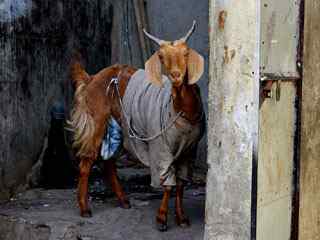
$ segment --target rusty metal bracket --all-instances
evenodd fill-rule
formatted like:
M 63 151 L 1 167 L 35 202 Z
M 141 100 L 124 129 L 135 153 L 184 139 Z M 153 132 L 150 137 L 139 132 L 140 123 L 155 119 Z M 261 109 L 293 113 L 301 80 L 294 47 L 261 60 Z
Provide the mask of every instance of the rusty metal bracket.
M 281 95 L 281 82 L 292 81 L 298 81 L 302 78 L 299 76 L 286 76 L 278 75 L 270 73 L 266 73 L 262 75 L 261 75 L 260 79 L 261 83 L 260 92 L 260 106 L 261 106 L 265 99 L 268 98 L 275 98 L 277 102 L 280 101 Z M 274 92 L 272 91 L 272 87 L 275 82 L 276 84 L 276 88 Z
M 265 81 L 269 81 L 271 80 L 276 81 L 280 80 L 281 81 L 296 81 L 301 79 L 301 76 L 299 75 L 294 75 L 290 76 L 284 75 L 279 75 L 271 73 L 265 73 L 261 75 L 260 80 L 261 82 Z
M 275 96 L 276 101 L 280 101 L 281 93 L 281 80 L 267 80 L 263 82 L 261 87 L 260 100 L 264 101 L 267 98 L 274 98 Z M 276 87 L 275 92 L 272 91 L 272 87 L 274 83 L 276 83 Z
M 271 93 L 272 86 L 274 82 L 273 80 L 269 80 L 262 82 L 261 87 L 261 91 L 260 96 L 261 100 L 264 100 L 266 98 L 272 98 L 272 91 Z

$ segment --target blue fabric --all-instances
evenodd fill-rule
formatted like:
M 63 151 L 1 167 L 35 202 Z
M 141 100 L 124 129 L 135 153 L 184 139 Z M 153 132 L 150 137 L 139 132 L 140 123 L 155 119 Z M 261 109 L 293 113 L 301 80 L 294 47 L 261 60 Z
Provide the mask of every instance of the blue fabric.
M 115 156 L 120 148 L 122 144 L 122 132 L 121 128 L 117 122 L 114 118 L 111 118 L 108 125 L 107 131 L 104 137 L 102 144 L 101 151 L 101 155 L 103 160 L 108 160 Z

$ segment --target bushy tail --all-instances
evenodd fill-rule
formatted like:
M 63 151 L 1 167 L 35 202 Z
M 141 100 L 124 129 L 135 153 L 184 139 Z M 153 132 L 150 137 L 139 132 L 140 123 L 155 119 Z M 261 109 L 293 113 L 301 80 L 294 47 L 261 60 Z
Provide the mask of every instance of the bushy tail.
M 81 64 L 77 59 L 73 59 L 70 72 L 72 80 L 76 88 L 74 96 L 74 105 L 71 111 L 70 118 L 69 122 L 67 120 L 69 130 L 73 131 L 73 142 L 72 146 L 77 152 L 76 156 L 89 156 L 91 152 L 91 148 L 92 146 L 91 142 L 93 138 L 95 130 L 95 123 L 93 118 L 89 110 L 86 99 L 87 97 L 87 93 L 86 89 L 87 85 L 90 81 L 90 77 L 84 69 Z
M 71 61 L 70 68 L 70 76 L 74 85 L 75 85 L 76 89 L 82 83 L 87 84 L 90 82 L 91 78 L 87 72 L 84 69 L 81 62 L 81 55 L 78 53 L 74 55 Z

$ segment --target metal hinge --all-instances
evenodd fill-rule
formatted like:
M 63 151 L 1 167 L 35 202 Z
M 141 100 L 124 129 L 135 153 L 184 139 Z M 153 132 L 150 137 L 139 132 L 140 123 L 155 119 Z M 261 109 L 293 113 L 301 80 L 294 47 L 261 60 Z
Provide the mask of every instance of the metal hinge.
M 264 100 L 266 98 L 274 98 L 277 100 L 275 101 L 280 101 L 281 95 L 281 82 L 284 81 L 298 81 L 300 78 L 301 77 L 297 75 L 295 76 L 286 76 L 273 74 L 269 73 L 264 73 L 266 74 L 262 74 L 260 78 L 261 84 L 261 97 L 260 95 L 261 100 Z M 275 82 L 276 86 L 275 91 L 272 91 L 272 87 Z
M 280 101 L 281 93 L 281 80 L 266 80 L 262 83 L 261 92 L 261 97 L 263 101 L 266 98 L 274 98 L 275 96 L 276 101 Z M 276 86 L 276 87 L 274 91 L 273 92 L 272 87 L 275 82 Z

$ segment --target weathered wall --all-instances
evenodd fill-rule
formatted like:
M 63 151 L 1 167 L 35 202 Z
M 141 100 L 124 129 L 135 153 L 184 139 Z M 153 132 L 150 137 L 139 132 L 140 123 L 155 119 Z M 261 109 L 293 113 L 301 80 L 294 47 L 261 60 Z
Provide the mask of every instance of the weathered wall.
M 135 16 L 133 2 L 132 0 L 112 0 L 114 7 L 114 17 L 112 35 L 112 53 L 111 64 L 116 63 L 127 64 L 138 67 L 142 67 L 145 65 L 142 61 L 141 51 L 137 31 L 137 25 L 135 20 Z
M 209 61 L 209 40 L 208 25 L 209 13 L 208 9 L 209 1 L 189 0 L 188 1 L 182 0 L 163 0 L 159 1 L 147 0 L 146 4 L 150 28 L 150 32 L 160 38 L 167 40 L 175 40 L 180 38 L 185 35 L 192 25 L 192 21 L 196 19 L 197 23 L 196 30 L 188 42 L 189 46 L 199 52 L 205 58 L 205 71 L 201 79 L 197 84 L 200 86 L 202 98 L 207 115 L 208 112 L 208 77 L 209 69 L 208 71 Z M 202 168 L 206 167 L 207 151 L 207 139 L 205 135 L 201 141 L 198 148 L 198 161 L 194 163 Z M 157 46 L 153 45 L 155 51 Z
M 295 230 L 296 208 L 296 171 L 297 162 L 296 157 L 298 116 L 297 107 L 300 100 L 297 95 L 300 83 L 300 77 L 298 65 L 300 54 L 299 44 L 300 36 L 300 24 L 299 17 L 301 1 L 281 0 L 283 1 L 271 0 L 265 0 L 261 5 L 261 37 L 260 42 L 261 56 L 261 88 L 272 83 L 271 96 L 260 102 L 259 131 L 259 146 L 257 183 L 258 188 L 257 201 L 257 229 L 256 234 L 257 240 L 269 239 L 278 240 L 294 238 Z
M 207 180 L 206 216 L 205 239 L 209 240 L 218 239 L 230 240 L 237 239 L 250 239 L 251 231 L 251 210 L 255 200 L 252 201 L 252 172 L 257 156 L 257 146 L 259 95 L 259 8 L 257 1 L 217 0 L 210 0 L 210 7 L 209 29 L 210 33 L 210 68 L 209 95 L 208 148 L 208 160 L 209 168 Z
M 56 1 L 42 0 L 32 0 L 14 1 L 6 0 L 0 2 L 0 97 L 0 197 L 7 197 L 13 193 L 19 185 L 23 184 L 27 173 L 40 154 L 48 128 L 50 107 L 58 101 L 62 101 L 67 90 L 64 86 L 67 79 L 69 58 L 73 49 L 78 49 L 88 60 L 88 68 L 91 73 L 111 63 L 111 33 L 114 10 L 109 1 L 100 0 L 89 2 L 60 0 Z
M 292 206 L 293 180 L 294 156 L 294 142 L 296 127 L 296 103 L 297 91 L 295 82 L 288 81 L 286 82 L 281 82 L 281 92 L 279 100 L 276 99 L 277 84 L 274 83 L 271 90 L 272 97 L 265 99 L 261 106 L 259 120 L 259 143 L 258 166 L 258 184 L 257 207 L 257 240 L 277 240 L 290 239 L 291 229 Z
M 302 88 L 302 108 L 301 143 L 301 155 L 300 190 L 300 207 L 299 230 L 299 239 L 303 240 L 311 239 L 315 240 L 320 239 L 320 193 L 319 189 L 320 177 L 320 163 L 319 159 L 320 153 L 320 113 L 319 109 L 320 103 L 320 56 L 319 52 L 320 46 L 320 4 L 318 0 L 312 0 L 310 1 L 305 1 L 305 19 L 304 42 L 304 66 Z
M 302 0 L 290 1 L 292 0 L 284 0 L 280 1 L 276 0 L 264 0 L 261 6 L 261 42 L 260 40 L 261 48 L 261 73 L 264 74 L 272 73 L 273 75 L 292 76 L 298 76 L 296 63 L 298 59 L 299 27 L 299 8 Z

